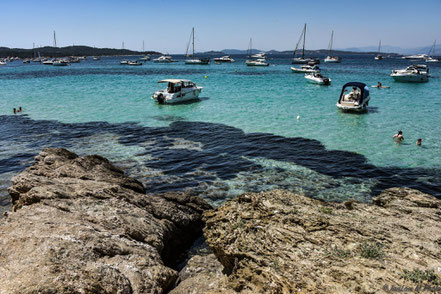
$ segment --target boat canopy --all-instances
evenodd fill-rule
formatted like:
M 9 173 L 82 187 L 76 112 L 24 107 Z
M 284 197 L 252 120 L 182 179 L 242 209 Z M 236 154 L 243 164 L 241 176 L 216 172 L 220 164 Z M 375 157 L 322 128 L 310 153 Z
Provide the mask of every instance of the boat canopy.
M 164 80 L 158 81 L 158 83 L 174 83 L 172 84 L 181 83 L 192 82 L 192 81 L 185 79 L 168 79 Z
M 369 88 L 366 84 L 359 82 L 348 82 L 350 83 L 346 83 L 342 88 L 341 94 L 339 99 L 338 103 L 340 103 L 344 96 L 345 90 L 348 87 L 355 87 L 359 89 L 360 90 L 360 94 L 358 99 L 357 99 L 359 104 L 361 105 L 362 104 L 364 99 L 369 96 Z

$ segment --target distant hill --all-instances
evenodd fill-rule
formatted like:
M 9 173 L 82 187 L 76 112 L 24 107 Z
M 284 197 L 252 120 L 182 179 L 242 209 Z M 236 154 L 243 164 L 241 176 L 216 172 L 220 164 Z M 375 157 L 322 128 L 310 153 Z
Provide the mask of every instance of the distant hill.
M 367 54 L 375 54 L 377 50 L 363 52 L 357 48 L 353 48 L 353 50 L 333 50 L 333 54 L 339 55 L 348 54 L 358 54 L 362 55 Z M 265 52 L 268 54 L 289 55 L 293 55 L 293 50 L 287 50 L 283 51 L 273 50 L 268 51 L 253 49 L 252 52 L 254 54 L 261 52 Z M 243 55 L 248 54 L 248 50 L 230 49 L 225 49 L 217 54 L 238 55 Z M 328 55 L 328 49 L 322 49 L 318 50 L 305 50 L 305 55 L 310 56 Z M 214 54 L 216 51 L 210 51 L 208 52 L 204 52 L 204 54 Z
M 97 48 L 88 46 L 77 46 L 57 47 L 53 47 L 48 46 L 32 49 L 10 48 L 4 47 L 0 47 L 0 57 L 16 56 L 21 58 L 38 56 L 38 51 L 41 56 L 50 57 L 77 56 L 100 56 L 123 55 L 138 55 L 151 54 L 153 55 L 162 53 L 151 51 L 147 51 L 143 52 L 124 49 L 101 48 Z
M 381 47 L 381 52 L 386 53 L 395 53 L 403 55 L 420 54 L 427 54 L 432 46 L 419 47 L 415 48 L 403 48 L 394 46 L 390 46 L 386 45 Z M 341 50 L 357 52 L 377 52 L 378 50 L 378 46 L 368 46 L 364 47 L 355 47 L 340 49 Z M 440 46 L 436 48 L 436 52 L 432 55 L 441 55 L 441 46 Z

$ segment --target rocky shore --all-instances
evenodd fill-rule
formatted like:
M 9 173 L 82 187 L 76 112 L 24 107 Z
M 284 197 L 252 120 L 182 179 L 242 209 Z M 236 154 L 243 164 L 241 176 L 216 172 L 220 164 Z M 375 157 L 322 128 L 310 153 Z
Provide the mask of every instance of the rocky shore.
M 199 198 L 184 194 L 149 195 L 138 181 L 128 177 L 104 158 L 97 156 L 80 157 L 64 149 L 47 148 L 37 156 L 33 165 L 14 178 L 9 191 L 12 201 L 12 210 L 0 223 L 0 293 L 171 293 L 175 294 L 194 293 L 344 293 L 441 292 L 441 201 L 429 195 L 406 188 L 392 188 L 375 197 L 371 205 L 350 200 L 344 203 L 327 203 L 280 190 L 258 193 L 246 193 L 214 209 Z M 187 260 L 180 271 L 175 270 L 180 257 L 203 232 L 208 247 Z
M 202 227 L 202 211 L 211 207 L 198 198 L 184 195 L 172 194 L 158 196 L 146 195 L 141 183 L 124 175 L 122 171 L 109 163 L 107 159 L 97 156 L 80 157 L 64 149 L 51 149 L 47 148 L 37 156 L 34 165 L 12 179 L 13 185 L 9 190 L 12 200 L 12 212 L 0 221 L 0 293 L 164 293 L 174 286 L 179 273 L 169 267 L 181 252 L 200 236 Z

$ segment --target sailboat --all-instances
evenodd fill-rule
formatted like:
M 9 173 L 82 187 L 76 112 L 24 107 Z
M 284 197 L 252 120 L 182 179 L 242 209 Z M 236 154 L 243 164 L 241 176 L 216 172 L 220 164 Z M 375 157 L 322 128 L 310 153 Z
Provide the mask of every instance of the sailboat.
M 331 35 L 331 39 L 329 45 L 329 54 L 324 60 L 324 62 L 329 63 L 340 63 L 341 61 L 341 57 L 337 56 L 332 56 L 333 39 L 334 31 L 332 31 Z
M 253 55 L 252 52 L 252 38 L 250 38 L 249 46 L 248 51 L 248 57 L 246 61 L 245 62 L 247 66 L 269 66 L 269 63 L 266 62 L 266 54 L 263 52 L 256 54 Z
M 378 53 L 377 56 L 374 57 L 375 60 L 382 60 L 383 58 L 383 56 L 381 54 L 381 40 L 380 40 L 378 49 Z
M 195 53 L 194 48 L 194 28 L 193 26 L 192 31 L 190 37 L 189 44 L 188 42 L 186 53 L 186 57 L 190 57 L 190 59 L 185 60 L 185 64 L 192 64 L 205 65 L 209 64 L 210 60 L 209 58 L 196 58 L 194 57 Z M 190 43 L 191 41 L 192 45 L 192 54 L 188 54 Z
M 434 52 L 435 54 L 436 41 L 436 39 L 428 54 L 428 56 L 425 61 L 428 62 L 439 62 L 440 60 L 436 58 L 434 58 L 431 56 Z
M 304 28 L 301 34 L 298 42 L 294 51 L 293 59 L 292 60 L 292 64 L 319 64 L 320 62 L 321 61 L 317 58 L 305 58 L 305 50 L 306 30 L 306 24 L 305 22 Z M 298 48 L 303 38 L 302 53 L 301 57 L 296 57 Z

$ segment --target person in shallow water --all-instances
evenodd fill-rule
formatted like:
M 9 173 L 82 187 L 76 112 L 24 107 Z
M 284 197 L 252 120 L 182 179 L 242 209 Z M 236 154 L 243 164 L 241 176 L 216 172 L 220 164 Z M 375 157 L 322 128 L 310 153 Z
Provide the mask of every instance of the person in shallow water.
M 398 143 L 401 143 L 404 139 L 403 134 L 402 136 L 402 131 L 400 131 L 402 130 L 398 131 L 398 133 L 393 136 L 393 140 Z
M 16 115 L 17 110 L 16 112 L 16 108 L 13 108 L 14 115 L 15 113 Z
M 422 141 L 424 141 L 420 138 L 416 141 L 416 145 L 421 146 L 422 145 Z
M 379 82 L 378 81 L 377 88 L 382 88 L 382 84 L 383 83 Z

